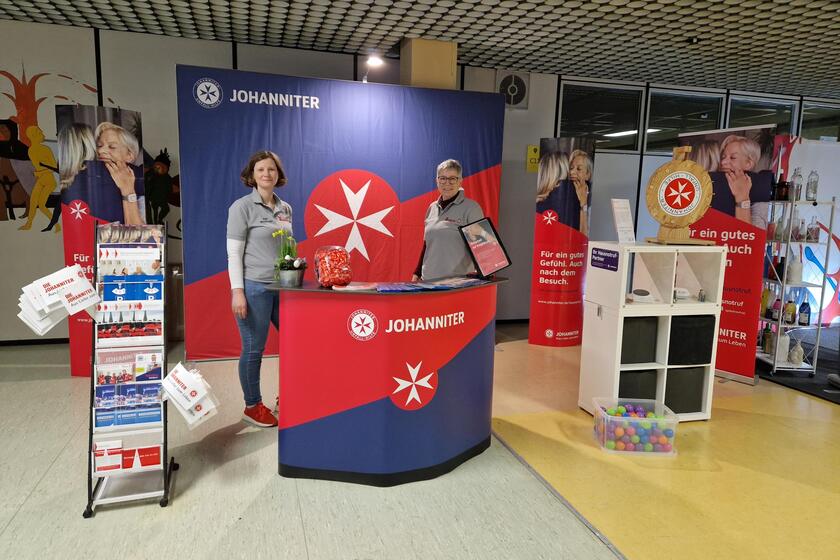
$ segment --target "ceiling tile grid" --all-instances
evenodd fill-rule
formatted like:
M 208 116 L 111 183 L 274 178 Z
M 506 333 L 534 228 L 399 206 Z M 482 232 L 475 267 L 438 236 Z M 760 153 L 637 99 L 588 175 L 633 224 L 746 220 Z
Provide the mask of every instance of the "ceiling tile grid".
M 511 0 L 288 0 L 0 0 L 0 19 L 90 27 L 102 29 L 357 54 L 397 52 L 404 37 L 458 42 L 459 64 L 609 79 L 835 98 L 840 98 L 840 2 L 828 0 L 655 0 L 589 0 L 526 2 Z

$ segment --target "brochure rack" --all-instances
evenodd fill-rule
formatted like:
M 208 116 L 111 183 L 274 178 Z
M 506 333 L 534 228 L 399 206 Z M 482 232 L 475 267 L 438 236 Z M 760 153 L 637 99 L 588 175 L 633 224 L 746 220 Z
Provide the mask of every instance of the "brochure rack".
M 831 201 L 770 201 L 770 213 L 765 260 L 767 264 L 764 284 L 769 290 L 771 297 L 759 320 L 759 330 L 762 335 L 762 344 L 757 350 L 757 358 L 772 367 L 770 376 L 779 371 L 805 372 L 811 377 L 815 376 L 819 352 L 822 326 L 822 310 L 825 305 L 827 274 L 833 241 L 832 235 L 836 200 L 832 197 Z M 788 337 L 788 349 L 793 347 L 795 340 L 806 330 L 815 330 L 815 342 L 810 351 L 806 351 L 801 363 L 791 363 L 785 348 L 777 349 L 780 333 Z M 802 301 L 814 301 L 809 317 L 802 317 L 799 311 Z M 791 300 L 798 311 L 791 317 L 786 317 L 783 305 Z M 788 274 L 791 270 L 791 260 L 795 260 L 799 268 L 798 275 Z M 773 313 L 773 303 L 778 298 L 782 306 L 777 313 Z
M 165 283 L 165 227 L 157 225 L 129 226 L 117 224 L 95 225 L 95 260 L 94 277 L 101 301 L 97 306 L 93 326 L 93 355 L 91 375 L 88 462 L 88 502 L 82 517 L 91 518 L 96 506 L 157 498 L 161 507 L 168 505 L 172 472 L 178 470 L 178 464 L 168 456 L 167 420 L 167 403 L 162 400 L 161 380 L 167 370 L 164 321 Z
M 589 241 L 578 405 L 594 415 L 593 398 L 622 399 L 649 399 L 674 411 L 681 421 L 710 420 L 711 414 L 717 342 L 727 248 L 717 246 L 633 244 Z

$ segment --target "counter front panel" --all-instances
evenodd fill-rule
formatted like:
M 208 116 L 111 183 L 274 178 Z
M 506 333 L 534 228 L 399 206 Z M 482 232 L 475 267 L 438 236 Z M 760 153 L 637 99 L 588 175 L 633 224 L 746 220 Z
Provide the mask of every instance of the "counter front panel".
M 385 486 L 434 477 L 447 471 L 489 447 L 494 354 L 496 285 L 492 284 L 458 290 L 390 295 L 297 291 L 280 291 L 280 350 L 279 467 L 281 475 L 341 480 Z

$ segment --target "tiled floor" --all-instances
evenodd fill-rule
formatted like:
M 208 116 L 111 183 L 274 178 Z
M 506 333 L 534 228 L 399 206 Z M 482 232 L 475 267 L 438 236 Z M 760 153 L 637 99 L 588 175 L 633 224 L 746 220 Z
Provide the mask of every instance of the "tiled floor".
M 68 377 L 66 344 L 18 347 L 0 347 L 0 496 L 0 558 L 292 558 L 296 559 L 525 558 L 614 558 L 618 555 L 591 531 L 539 478 L 495 439 L 489 450 L 439 479 L 384 489 L 321 481 L 286 479 L 277 475 L 276 431 L 250 428 L 239 422 L 241 394 L 234 361 L 203 362 L 200 367 L 222 402 L 220 414 L 192 432 L 174 415 L 170 423 L 170 450 L 182 467 L 175 475 L 173 500 L 166 509 L 153 502 L 103 508 L 91 519 L 82 519 L 86 498 L 86 463 L 89 381 Z M 263 388 L 266 395 L 277 394 L 276 359 L 267 359 L 263 366 Z M 497 356 L 500 362 L 516 358 L 500 347 Z

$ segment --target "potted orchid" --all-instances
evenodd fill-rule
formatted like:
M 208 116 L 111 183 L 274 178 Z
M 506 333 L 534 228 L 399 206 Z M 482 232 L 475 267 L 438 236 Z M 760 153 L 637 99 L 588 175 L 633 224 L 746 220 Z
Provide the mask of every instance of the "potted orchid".
M 299 287 L 302 285 L 304 273 L 307 264 L 305 257 L 299 257 L 297 254 L 297 243 L 293 236 L 284 230 L 278 230 L 272 233 L 272 237 L 280 237 L 280 242 L 278 246 L 278 254 L 274 268 L 274 277 L 281 287 Z

